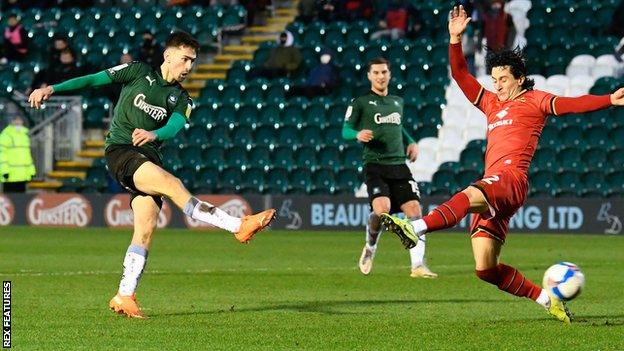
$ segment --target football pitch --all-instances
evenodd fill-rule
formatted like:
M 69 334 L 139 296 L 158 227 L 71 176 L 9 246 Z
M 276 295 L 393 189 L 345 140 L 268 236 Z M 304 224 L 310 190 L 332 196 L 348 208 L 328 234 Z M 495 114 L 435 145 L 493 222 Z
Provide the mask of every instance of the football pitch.
M 382 237 L 371 276 L 362 276 L 356 265 L 363 243 L 363 234 L 354 232 L 294 232 L 272 231 L 260 234 L 248 245 L 242 245 L 223 232 L 202 232 L 183 230 L 161 230 L 156 232 L 145 273 L 137 293 L 138 299 L 149 320 L 132 320 L 114 314 L 106 308 L 118 285 L 123 257 L 130 239 L 130 230 L 88 229 L 49 229 L 22 227 L 0 227 L 0 279 L 12 281 L 12 344 L 14 349 L 67 350 L 133 349 L 140 350 L 526 350 L 624 350 L 624 236 L 510 234 L 501 259 L 519 269 L 528 277 L 539 283 L 546 268 L 557 261 L 568 260 L 578 264 L 586 275 L 587 283 L 582 294 L 569 305 L 576 318 L 572 325 L 565 325 L 547 315 L 543 309 L 531 301 L 510 296 L 475 277 L 469 239 L 466 234 L 429 234 L 427 252 L 429 266 L 441 276 L 436 281 L 409 278 L 409 257 L 396 238 L 386 233 Z

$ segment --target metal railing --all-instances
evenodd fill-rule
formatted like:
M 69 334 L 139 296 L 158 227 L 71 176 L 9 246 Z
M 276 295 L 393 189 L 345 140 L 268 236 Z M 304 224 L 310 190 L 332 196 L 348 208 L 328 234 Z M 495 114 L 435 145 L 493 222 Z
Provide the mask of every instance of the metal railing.
M 27 114 L 26 118 L 32 123 L 29 133 L 31 140 L 31 150 L 36 170 L 36 179 L 44 179 L 47 173 L 53 170 L 55 161 L 68 161 L 74 159 L 76 152 L 80 150 L 82 141 L 82 98 L 78 96 L 65 96 L 51 97 L 39 110 L 31 109 L 27 101 L 27 96 L 19 92 L 14 92 L 13 98 Z

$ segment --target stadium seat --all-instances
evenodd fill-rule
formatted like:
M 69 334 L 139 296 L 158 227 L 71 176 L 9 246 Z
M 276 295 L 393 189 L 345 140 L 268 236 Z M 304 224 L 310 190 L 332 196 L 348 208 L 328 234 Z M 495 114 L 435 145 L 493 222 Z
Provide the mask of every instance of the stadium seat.
M 227 149 L 224 154 L 225 158 L 225 166 L 233 168 L 242 169 L 248 167 L 250 164 L 250 160 L 247 159 L 247 148 L 240 146 L 234 146 L 234 147 Z
M 288 146 L 297 145 L 301 143 L 299 132 L 297 128 L 292 126 L 287 126 L 277 129 L 278 136 L 277 137 L 277 142 L 279 145 Z
M 309 146 L 304 146 L 300 148 L 295 152 L 295 162 L 296 166 L 301 168 L 308 169 L 313 169 L 317 167 L 317 163 L 316 156 L 317 152 L 315 147 Z M 312 145 L 310 144 L 304 144 L 305 145 Z
M 198 171 L 206 166 L 203 159 L 203 150 L 199 148 L 190 147 L 180 153 L 180 159 L 185 168 L 194 169 L 192 170 Z
M 557 184 L 555 174 L 554 172 L 547 170 L 543 170 L 533 173 L 530 177 L 530 183 L 536 190 L 541 191 L 550 192 L 557 188 Z
M 232 131 L 232 141 L 234 145 L 239 145 L 244 146 L 253 144 L 254 140 L 252 128 L 246 125 L 241 125 L 237 127 Z
M 266 183 L 268 191 L 272 193 L 286 193 L 290 188 L 287 170 L 278 168 L 279 169 L 274 169 L 269 172 L 266 178 Z
M 328 170 L 324 169 L 320 169 L 315 171 L 312 176 L 313 180 L 314 188 L 320 190 L 320 192 L 330 194 L 334 193 L 336 190 L 336 185 L 334 177 L 334 173 Z
M 249 150 L 247 158 L 250 162 L 252 167 L 256 167 L 267 168 L 272 165 L 271 160 L 271 153 L 269 147 L 255 146 Z
M 205 164 L 209 167 L 218 170 L 225 166 L 225 151 L 223 147 L 216 146 L 212 146 L 202 152 L 202 158 Z
M 256 145 L 267 146 L 267 147 L 276 144 L 276 129 L 272 126 L 261 126 L 256 129 L 254 133 L 254 141 Z
M 276 167 L 289 170 L 295 168 L 295 161 L 294 161 L 292 148 L 287 146 L 282 146 L 275 148 L 271 154 L 272 164 Z
M 290 185 L 294 188 L 298 189 L 303 193 L 309 193 L 312 189 L 313 184 L 312 177 L 312 172 L 308 169 L 298 169 L 291 172 L 290 177 Z
M 246 169 L 242 174 L 242 183 L 246 190 L 252 193 L 260 194 L 265 191 L 265 173 L 262 169 L 256 168 Z
M 354 193 L 355 190 L 361 186 L 362 182 L 359 178 L 359 173 L 354 170 L 342 170 L 337 174 L 336 179 L 336 186 L 339 192 L 346 193 Z

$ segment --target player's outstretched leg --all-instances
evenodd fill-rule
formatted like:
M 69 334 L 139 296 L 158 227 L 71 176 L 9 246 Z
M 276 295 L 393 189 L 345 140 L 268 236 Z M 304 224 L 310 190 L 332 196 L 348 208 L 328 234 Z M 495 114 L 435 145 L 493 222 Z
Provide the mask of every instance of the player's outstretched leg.
M 422 218 L 412 221 L 402 220 L 398 218 L 392 218 L 392 222 L 389 217 L 385 222 L 389 223 L 394 222 L 398 225 L 390 226 L 395 229 L 394 233 L 398 236 L 401 241 L 406 248 L 413 248 L 418 242 L 417 238 L 426 233 L 448 228 L 452 228 L 464 218 L 470 209 L 470 200 L 464 192 L 460 192 L 452 196 L 448 201 L 437 207 L 427 215 Z
M 207 223 L 235 234 L 236 239 L 243 243 L 247 243 L 258 232 L 268 226 L 275 217 L 275 209 L 267 210 L 254 215 L 250 215 L 240 218 L 232 216 L 212 204 L 200 200 L 189 193 L 180 180 L 162 168 L 151 162 L 144 162 L 135 172 L 133 176 L 135 187 L 142 192 L 152 195 L 165 196 L 172 200 L 183 212 L 183 213 L 191 218 Z
M 360 270 L 362 274 L 367 275 L 371 273 L 374 258 L 377 247 L 377 243 L 380 235 L 381 234 L 380 217 L 374 213 L 370 213 L 368 222 L 366 228 L 366 242 L 360 257 L 358 261 L 358 265 Z
M 416 246 L 418 239 L 417 235 L 415 233 L 412 225 L 409 221 L 401 219 L 395 216 L 394 216 L 385 213 L 381 215 L 381 224 L 383 229 L 391 232 L 397 235 L 406 249 L 410 249 Z

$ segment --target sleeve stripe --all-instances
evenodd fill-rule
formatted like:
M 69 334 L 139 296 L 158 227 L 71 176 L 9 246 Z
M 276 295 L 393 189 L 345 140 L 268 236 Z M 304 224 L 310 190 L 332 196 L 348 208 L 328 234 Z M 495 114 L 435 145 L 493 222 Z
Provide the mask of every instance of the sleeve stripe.
M 557 96 L 553 96 L 550 101 L 550 105 L 552 113 L 556 116 L 558 116 L 558 114 L 555 108 L 555 101 L 557 98 Z
M 471 103 L 476 106 L 480 103 L 480 102 L 484 94 L 484 88 L 485 87 L 481 86 L 478 94 L 476 99 Z

